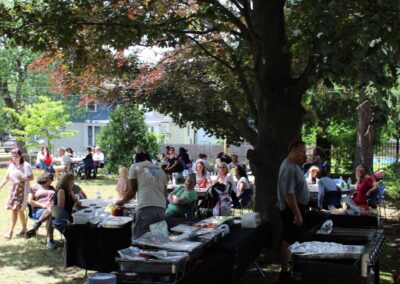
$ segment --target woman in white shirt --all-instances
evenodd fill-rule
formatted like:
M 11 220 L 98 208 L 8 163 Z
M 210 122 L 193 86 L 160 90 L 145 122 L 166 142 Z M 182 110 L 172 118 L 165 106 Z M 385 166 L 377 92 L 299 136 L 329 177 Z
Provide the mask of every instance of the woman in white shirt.
M 248 179 L 245 167 L 240 165 L 236 165 L 235 170 L 237 180 L 238 180 L 236 188 L 236 193 L 240 203 L 242 207 L 243 207 L 249 204 L 251 200 L 253 193 L 252 188 Z
M 237 195 L 236 188 L 236 184 L 233 177 L 229 172 L 229 167 L 228 169 L 227 163 L 221 161 L 218 167 L 218 173 L 217 178 L 215 182 L 216 183 L 218 182 L 227 186 L 228 190 L 229 188 L 232 189 Z

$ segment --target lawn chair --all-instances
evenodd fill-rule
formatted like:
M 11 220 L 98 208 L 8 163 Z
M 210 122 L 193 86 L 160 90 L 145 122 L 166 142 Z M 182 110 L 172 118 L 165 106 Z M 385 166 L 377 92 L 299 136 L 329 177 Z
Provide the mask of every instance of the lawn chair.
M 48 238 L 49 238 L 49 226 L 53 226 L 56 229 L 61 233 L 61 240 L 62 240 L 66 229 L 70 222 L 69 218 L 70 214 L 63 208 L 56 205 L 51 206 L 51 222 L 48 222 L 47 229 L 47 233 L 45 242 L 44 251 L 46 250 Z M 63 256 L 65 253 L 65 245 L 64 243 Z
M 379 212 L 379 216 L 382 217 L 381 211 L 383 206 L 384 216 L 386 219 L 386 213 L 385 196 L 385 185 L 381 180 L 379 183 L 379 199 L 377 204 Z

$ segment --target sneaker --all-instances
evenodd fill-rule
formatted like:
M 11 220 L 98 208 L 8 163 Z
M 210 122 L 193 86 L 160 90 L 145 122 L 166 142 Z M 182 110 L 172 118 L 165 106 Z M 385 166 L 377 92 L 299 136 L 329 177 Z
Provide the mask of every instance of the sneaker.
M 35 230 L 34 228 L 29 230 L 25 233 L 25 237 L 28 239 L 33 237 L 36 236 L 37 232 L 36 233 L 36 228 Z
M 49 240 L 46 245 L 47 248 L 50 249 L 55 249 L 56 248 L 56 244 L 55 244 L 54 240 Z

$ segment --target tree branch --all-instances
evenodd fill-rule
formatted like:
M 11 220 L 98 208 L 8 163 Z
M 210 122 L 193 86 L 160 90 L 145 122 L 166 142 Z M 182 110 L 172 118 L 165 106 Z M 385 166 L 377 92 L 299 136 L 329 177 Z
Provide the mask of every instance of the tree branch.
M 231 22 L 232 23 L 240 30 L 243 36 L 246 40 L 250 40 L 251 38 L 248 27 L 235 15 L 228 9 L 219 2 L 219 0 L 199 0 L 199 2 L 202 2 L 207 3 L 213 5 L 221 11 Z
M 312 75 L 315 69 L 315 60 L 313 56 L 309 55 L 308 61 L 306 67 L 302 73 L 295 81 L 295 93 L 298 94 L 302 94 L 308 89 L 311 84 L 313 83 L 309 81 L 310 76 Z
M 234 68 L 227 62 L 218 57 L 213 54 L 207 49 L 196 39 L 188 35 L 185 35 L 190 39 L 201 49 L 209 56 L 215 60 L 219 62 L 224 66 L 228 68 L 229 70 L 234 71 Z

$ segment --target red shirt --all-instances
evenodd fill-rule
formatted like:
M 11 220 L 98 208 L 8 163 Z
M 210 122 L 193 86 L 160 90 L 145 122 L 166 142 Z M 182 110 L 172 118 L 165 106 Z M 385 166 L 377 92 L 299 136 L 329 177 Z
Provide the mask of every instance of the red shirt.
M 374 178 L 372 177 L 366 177 L 363 181 L 357 184 L 357 195 L 353 198 L 353 202 L 358 205 L 367 205 L 367 204 L 366 198 L 367 199 L 366 193 L 372 188 L 374 183 L 376 182 Z

